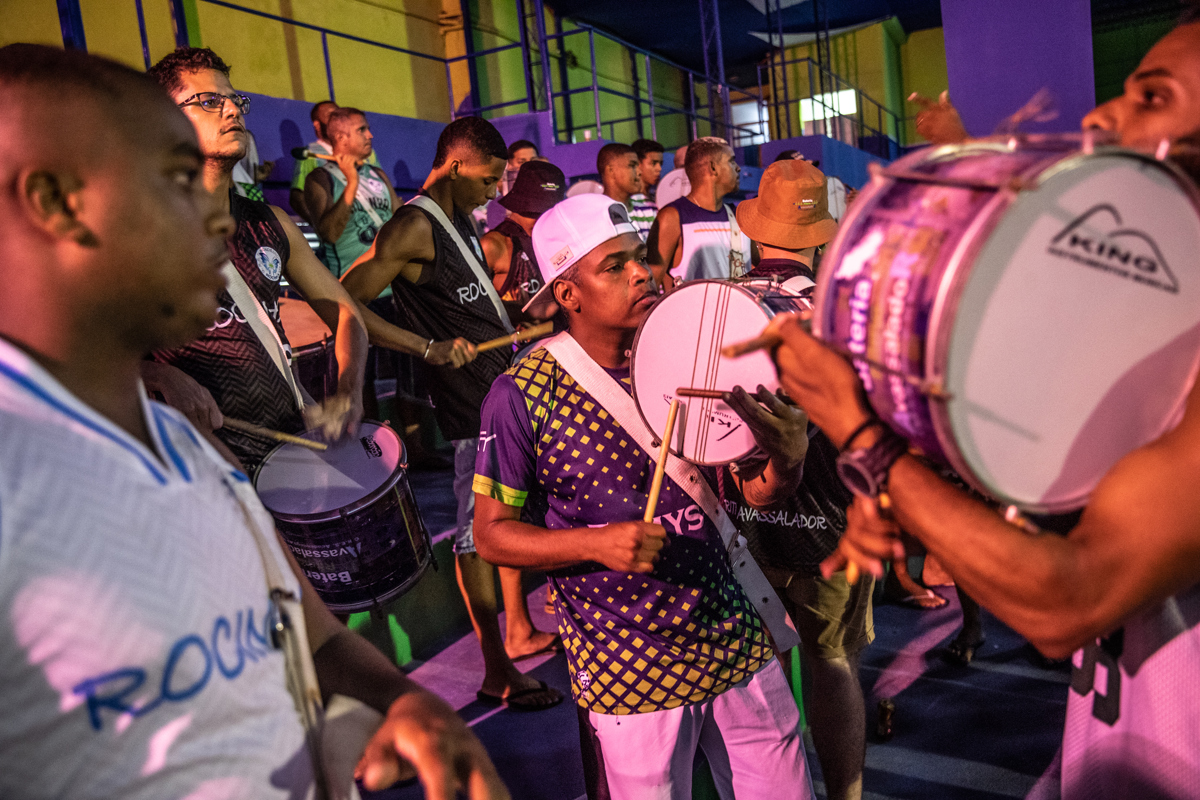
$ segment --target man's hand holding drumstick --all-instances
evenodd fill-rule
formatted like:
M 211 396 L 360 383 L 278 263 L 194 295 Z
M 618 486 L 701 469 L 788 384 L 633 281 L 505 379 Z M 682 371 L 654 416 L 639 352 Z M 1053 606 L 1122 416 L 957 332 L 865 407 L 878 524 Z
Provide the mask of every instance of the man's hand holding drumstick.
M 867 405 L 858 376 L 848 360 L 813 337 L 806 328 L 810 313 L 777 315 L 764 332 L 762 340 L 774 346 L 773 352 L 782 386 L 797 405 L 804 409 L 810 419 L 841 449 L 853 433 L 874 416 Z M 848 577 L 862 569 L 882 579 L 882 562 L 903 555 L 898 527 L 881 517 L 874 502 L 857 497 L 847 516 L 848 526 L 837 551 L 822 564 L 822 573 L 827 576 L 843 568 L 847 569 Z M 880 433 L 878 427 L 869 427 L 855 438 L 854 446 L 859 447 L 871 446 Z

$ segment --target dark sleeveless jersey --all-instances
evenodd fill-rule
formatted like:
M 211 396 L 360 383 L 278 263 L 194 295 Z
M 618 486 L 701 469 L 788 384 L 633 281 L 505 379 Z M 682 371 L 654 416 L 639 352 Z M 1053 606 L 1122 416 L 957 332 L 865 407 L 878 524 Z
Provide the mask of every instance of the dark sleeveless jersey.
M 520 225 L 510 219 L 505 219 L 493 230 L 511 239 L 512 245 L 512 252 L 509 269 L 504 283 L 498 293 L 503 300 L 519 303 L 523 306 L 532 298 L 543 285 L 543 280 L 537 264 L 531 237 Z
M 272 429 L 293 433 L 303 430 L 303 422 L 290 387 L 226 290 L 218 295 L 219 307 L 215 323 L 198 339 L 178 349 L 154 352 L 155 360 L 180 368 L 208 390 L 224 415 Z M 238 226 L 229 243 L 230 259 L 270 317 L 283 343 L 288 344 L 279 316 L 280 279 L 291 253 L 286 233 L 268 204 L 232 195 L 231 212 Z M 248 470 L 253 470 L 276 443 L 221 428 L 215 434 L 225 442 Z
M 436 255 L 432 267 L 425 267 L 416 285 L 398 277 L 392 283 L 395 298 L 406 328 L 425 338 L 441 341 L 461 337 L 478 344 L 507 334 L 486 292 L 447 231 L 425 211 L 413 206 L 428 218 L 432 228 Z M 512 352 L 507 347 L 481 353 L 472 363 L 457 369 L 447 366 L 431 366 L 430 393 L 435 406 L 435 416 L 444 436 L 450 440 L 476 438 L 480 428 L 480 409 L 493 381 L 508 368 Z M 459 234 L 473 249 L 481 263 L 486 264 L 479 241 L 470 220 L 456 212 L 451 219 Z

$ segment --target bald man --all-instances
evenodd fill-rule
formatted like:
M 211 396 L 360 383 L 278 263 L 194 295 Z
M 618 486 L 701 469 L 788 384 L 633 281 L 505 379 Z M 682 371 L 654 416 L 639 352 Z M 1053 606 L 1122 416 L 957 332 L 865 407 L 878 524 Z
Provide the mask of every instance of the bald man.
M 290 798 L 312 796 L 314 769 L 270 622 L 307 637 L 321 693 L 353 696 L 385 715 L 362 764 L 367 786 L 377 789 L 418 771 L 430 797 L 448 798 L 469 784 L 472 798 L 508 798 L 481 744 L 446 704 L 415 685 L 373 647 L 335 621 L 271 531 L 271 520 L 240 473 L 219 457 L 179 412 L 146 399 L 138 367 L 150 350 L 178 346 L 203 333 L 217 313 L 226 243 L 234 222 L 203 187 L 203 158 L 194 128 L 162 89 L 144 76 L 114 62 L 38 45 L 9 45 L 0 53 L 0 282 L 0 505 L 3 515 L 0 573 L 0 798 Z M 302 601 L 303 613 L 274 619 L 274 597 Z M 268 592 L 269 571 L 277 572 L 278 596 Z

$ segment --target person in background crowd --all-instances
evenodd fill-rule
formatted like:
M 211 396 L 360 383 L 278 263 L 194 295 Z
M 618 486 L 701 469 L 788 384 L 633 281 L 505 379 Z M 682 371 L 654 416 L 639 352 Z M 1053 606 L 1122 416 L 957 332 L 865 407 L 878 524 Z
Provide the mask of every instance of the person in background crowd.
M 732 483 L 726 487 L 724 502 L 749 542 L 750 550 L 779 595 L 800 634 L 803 671 L 810 678 L 805 707 L 829 800 L 857 800 L 861 797 L 866 732 L 864 698 L 858 678 L 860 653 L 874 638 L 871 597 L 874 581 L 868 576 L 850 585 L 843 570 L 823 579 L 819 566 L 833 552 L 846 525 L 845 510 L 853 499 L 836 472 L 837 447 L 814 425 L 807 425 L 808 444 L 800 487 L 781 507 L 787 514 L 759 515 L 747 506 Z M 761 252 L 761 259 L 747 277 L 783 281 L 799 278 L 810 299 L 815 279 L 812 269 L 816 248 L 831 241 L 838 229 L 827 208 L 827 177 L 807 161 L 789 159 L 771 164 L 763 173 L 758 196 L 739 203 L 736 219 Z
M 459 503 L 454 554 L 459 583 L 483 652 L 486 670 L 478 696 L 480 702 L 528 711 L 545 709 L 562 702 L 561 692 L 517 670 L 514 660 L 562 648 L 557 635 L 533 628 L 518 569 L 499 570 L 506 611 L 506 636 L 500 635 L 495 587 L 496 569 L 476 553 L 473 535 L 474 495 L 471 489 L 480 424 L 479 409 L 492 383 L 508 366 L 511 351 L 501 348 L 478 354 L 474 344 L 507 335 L 512 325 L 493 285 L 469 214 L 493 197 L 506 164 L 507 149 L 499 132 L 482 117 L 462 117 L 446 126 L 439 138 L 435 158 L 420 199 L 407 203 L 383 226 L 372 249 L 343 277 L 344 286 L 361 302 L 377 296 L 390 283 L 409 332 L 388 323 L 368 309 L 364 314 L 372 344 L 410 353 L 432 365 L 431 387 L 438 426 L 455 448 L 454 492 Z
M 373 151 L 373 139 L 365 115 L 357 109 L 343 107 L 335 110 L 328 117 L 326 129 L 336 161 L 325 161 L 308 175 L 305 188 L 305 206 L 312 215 L 313 225 L 323 242 L 317 255 L 335 277 L 340 278 L 359 257 L 371 247 L 380 228 L 401 203 L 382 168 L 369 166 L 367 160 Z
M 688 145 L 683 145 L 675 151 L 672 170 L 661 176 L 660 180 L 656 186 L 655 201 L 657 208 L 661 209 L 690 192 L 691 187 L 684 167 Z
M 603 146 L 597 154 L 597 171 L 600 176 L 604 195 L 625 205 L 629 210 L 633 195 L 641 192 L 642 186 L 636 152 L 628 145 L 617 143 L 610 143 Z
M 521 310 L 542 287 L 541 275 L 530 236 L 536 219 L 565 198 L 566 179 L 561 170 L 549 162 L 533 160 L 523 164 L 510 191 L 497 201 L 510 212 L 505 220 L 482 238 L 481 242 L 487 263 L 494 272 L 493 283 L 502 300 Z M 539 318 L 547 318 L 553 315 L 553 309 L 548 308 L 533 315 Z
M 630 217 L 644 239 L 648 234 L 659 206 L 654 202 L 655 190 L 662 172 L 664 150 L 660 143 L 647 139 L 638 139 L 631 145 L 638 159 L 638 173 L 641 180 L 642 190 L 631 195 L 629 203 Z
M 270 174 L 274 166 L 274 161 L 261 162 L 255 137 L 252 131 L 246 130 L 248 141 L 246 156 L 235 165 L 233 174 L 234 190 L 244 197 L 261 202 L 265 202 L 261 184 Z
M 232 191 L 232 167 L 244 157 L 246 144 L 244 118 L 250 98 L 234 93 L 229 77 L 230 67 L 208 48 L 180 48 L 160 60 L 148 71 L 169 93 L 195 127 L 204 157 L 204 183 L 238 224 L 229 241 L 232 274 L 245 284 L 248 308 L 241 307 L 228 290 L 221 292 L 217 319 L 202 337 L 175 349 L 155 351 L 153 361 L 143 362 L 143 378 L 148 389 L 161 393 L 167 403 L 183 411 L 200 427 L 212 430 L 247 470 L 254 470 L 275 443 L 223 427 L 223 415 L 292 434 L 311 427 L 332 440 L 355 432 L 362 415 L 362 395 L 367 339 L 360 308 L 315 257 L 303 235 L 282 209 L 244 198 Z M 315 406 L 299 395 L 287 363 L 287 338 L 279 316 L 280 281 L 286 277 L 334 334 L 338 374 L 337 392 Z
M 686 196 L 660 208 L 648 240 L 650 261 L 656 280 L 676 282 L 701 278 L 723 279 L 738 278 L 750 269 L 751 259 L 750 239 L 740 231 L 732 209 L 722 199 L 737 188 L 740 172 L 733 150 L 723 138 L 704 137 L 688 145 L 686 167 L 691 189 Z
M 883 561 L 905 556 L 896 541 L 898 527 L 920 540 L 968 594 L 1053 659 L 1074 655 L 1058 782 L 1063 800 L 1145 797 L 1194 799 L 1200 791 L 1200 684 L 1194 679 L 1200 655 L 1200 493 L 1200 384 L 1192 389 L 1179 424 L 1155 441 L 1126 455 L 1109 470 L 1092 494 L 1077 524 L 1065 535 L 1032 535 L 945 481 L 909 453 L 864 404 L 860 379 L 847 361 L 808 334 L 798 319 L 781 319 L 775 327 L 783 342 L 774 352 L 785 388 L 837 445 L 845 447 L 852 432 L 867 426 L 847 451 L 877 486 L 886 486 L 894 521 L 882 520 L 868 488 L 849 511 L 847 533 L 822 570 L 840 569 L 851 560 L 878 577 Z M 1125 83 L 1124 94 L 1088 113 L 1082 125 L 1112 131 L 1121 145 L 1153 153 L 1165 139 L 1193 179 L 1200 177 L 1194 144 L 1200 137 L 1200 10 L 1192 6 L 1175 29 L 1153 46 Z
M 223 798 L 227 800 L 276 800 L 313 796 L 316 770 L 288 683 L 284 652 L 273 642 L 266 564 L 275 565 L 282 588 L 303 604 L 289 627 L 304 632 L 323 699 L 339 693 L 360 700 L 385 715 L 360 762 L 365 785 L 378 790 L 417 771 L 429 797 L 447 798 L 461 787 L 474 800 L 505 800 L 509 797 L 479 740 L 447 704 L 418 686 L 368 642 L 337 622 L 271 531 L 272 521 L 240 473 L 218 456 L 178 412 L 147 399 L 139 381 L 139 363 L 152 350 L 178 348 L 213 322 L 225 284 L 221 269 L 235 221 L 205 189 L 206 161 L 191 123 L 155 81 L 123 65 L 74 50 L 16 43 L 0 53 L 0 280 L 0 505 L 3 509 L 3 557 L 0 561 L 0 706 L 0 795 L 8 800 L 110 798 Z
M 532 141 L 521 139 L 510 144 L 507 149 L 508 156 L 503 177 L 498 185 L 496 197 L 472 212 L 472 218 L 476 227 L 477 235 L 481 238 L 487 232 L 497 227 L 507 217 L 507 211 L 498 201 L 510 191 L 521 166 L 528 161 L 541 158 L 536 146 Z
M 318 167 L 323 160 L 315 158 L 307 158 L 294 161 L 292 182 L 289 197 L 289 202 L 294 212 L 311 225 L 311 215 L 305 206 L 304 192 L 308 174 Z M 339 107 L 331 101 L 322 101 L 311 107 L 310 116 L 314 132 L 317 138 L 305 146 L 310 152 L 328 155 L 332 155 L 332 146 L 327 137 L 325 126 L 331 113 Z M 367 161 L 369 165 L 379 167 L 378 156 L 373 150 Z

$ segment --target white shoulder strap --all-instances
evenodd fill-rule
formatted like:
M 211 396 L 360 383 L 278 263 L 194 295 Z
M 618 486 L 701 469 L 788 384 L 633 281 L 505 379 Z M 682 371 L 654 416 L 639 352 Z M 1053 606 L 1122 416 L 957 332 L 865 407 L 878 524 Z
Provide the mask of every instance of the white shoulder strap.
M 780 650 L 787 650 L 799 644 L 799 637 L 773 589 L 747 549 L 747 545 L 698 468 L 669 453 L 665 473 L 696 502 L 717 528 L 729 557 L 734 574 L 766 624 Z M 630 394 L 586 353 L 568 332 L 563 332 L 547 341 L 544 346 L 569 375 L 613 417 L 651 459 L 657 463 L 657 449 L 652 432 L 645 425 Z
M 291 370 L 289 349 L 285 347 L 268 314 L 231 261 L 227 260 L 221 269 L 227 283 L 227 288 L 235 304 L 283 376 L 294 396 L 298 409 L 303 410 L 305 404 L 304 397 Z
M 737 279 L 743 277 L 747 271 L 746 267 L 747 259 L 743 249 L 742 234 L 734 213 L 728 204 L 723 204 L 729 221 L 731 242 L 730 255 L 730 279 Z
M 515 331 L 507 312 L 492 282 L 476 254 L 467 244 L 440 206 L 431 198 L 426 195 L 417 195 L 407 202 L 421 208 L 430 214 L 450 235 L 468 265 L 488 296 L 496 311 L 505 330 L 511 333 Z

